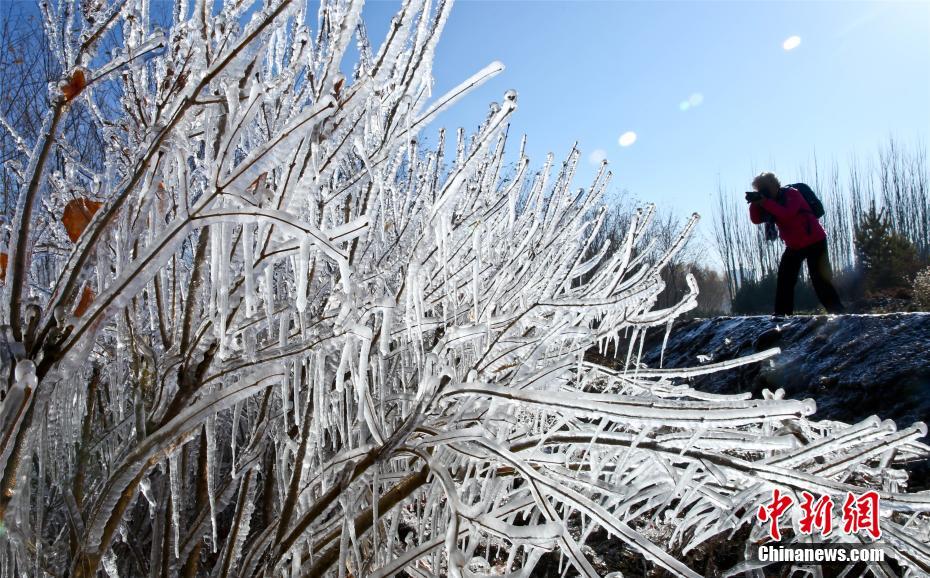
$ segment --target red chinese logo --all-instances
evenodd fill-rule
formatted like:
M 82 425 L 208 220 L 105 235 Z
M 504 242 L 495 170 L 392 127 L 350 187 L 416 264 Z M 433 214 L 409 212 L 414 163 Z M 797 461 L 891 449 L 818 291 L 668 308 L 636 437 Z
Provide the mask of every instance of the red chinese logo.
M 793 505 L 794 501 L 790 496 L 782 495 L 780 491 L 777 487 L 773 491 L 771 504 L 760 506 L 757 512 L 757 518 L 763 522 L 769 521 L 770 525 L 769 533 L 773 540 L 779 541 L 781 536 L 778 524 L 778 519 Z
M 874 491 L 869 491 L 858 497 L 849 492 L 843 505 L 843 532 L 851 534 L 866 530 L 873 538 L 879 538 L 882 534 L 879 524 L 879 495 Z
M 829 496 L 823 495 L 815 502 L 813 495 L 803 490 L 801 494 L 803 500 L 800 505 L 802 509 L 802 516 L 799 523 L 799 530 L 801 534 L 810 535 L 817 529 L 822 536 L 827 536 L 833 531 L 833 521 L 832 517 L 833 503 Z
M 879 494 L 874 491 L 868 491 L 858 496 L 848 492 L 842 507 L 842 533 L 853 534 L 864 531 L 876 539 L 881 537 L 879 518 Z M 824 495 L 817 497 L 807 491 L 801 491 L 801 500 L 798 504 L 801 508 L 801 516 L 798 525 L 799 534 L 810 535 L 816 531 L 823 536 L 828 536 L 833 530 L 833 516 L 834 504 L 830 496 Z M 757 511 L 757 519 L 761 522 L 769 524 L 769 534 L 772 539 L 778 541 L 782 538 L 778 522 L 796 502 L 790 495 L 782 493 L 780 489 L 774 488 L 771 501 L 760 506 Z

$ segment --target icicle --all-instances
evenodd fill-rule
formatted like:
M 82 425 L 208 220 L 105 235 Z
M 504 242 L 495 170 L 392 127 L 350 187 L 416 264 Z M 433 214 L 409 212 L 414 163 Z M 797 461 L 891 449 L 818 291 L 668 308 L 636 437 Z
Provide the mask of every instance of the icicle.
M 383 356 L 387 355 L 390 351 L 391 336 L 394 312 L 394 302 L 389 298 L 382 299 L 382 324 L 379 336 L 379 353 Z
M 267 333 L 270 339 L 273 334 L 274 293 L 273 263 L 269 263 L 264 270 L 264 285 L 263 306 L 268 326 Z
M 180 449 L 169 456 L 169 480 L 171 499 L 171 508 L 174 542 L 174 549 L 175 559 L 180 557 L 179 549 L 180 541 L 180 512 L 183 507 L 181 501 L 181 486 L 178 459 L 181 450 Z
M 244 295 L 244 299 L 246 311 L 246 316 L 249 318 L 254 317 L 256 310 L 255 282 L 253 269 L 254 261 L 254 225 L 251 223 L 245 223 L 242 227 L 243 259 Z
M 243 403 L 240 402 L 235 405 L 233 415 L 230 440 L 231 446 L 231 475 L 233 478 L 237 477 L 237 455 L 237 440 L 239 429 L 239 423 L 241 416 Z
M 209 317 L 216 321 L 218 302 L 218 293 L 221 257 L 221 239 L 222 235 L 220 230 L 222 225 L 212 225 L 209 232 L 210 236 L 210 275 L 211 287 L 209 303 Z M 214 334 L 218 339 L 220 336 L 218 324 L 214 324 Z
M 293 392 L 294 422 L 299 428 L 301 425 L 301 411 L 300 392 L 302 384 L 303 362 L 302 360 L 296 360 L 293 365 Z
M 295 305 L 297 310 L 302 313 L 306 310 L 307 304 L 307 298 L 309 259 L 311 244 L 309 237 L 304 236 L 300 242 L 299 252 L 297 261 L 295 274 L 297 283 L 296 290 L 296 298 Z
M 265 294 L 262 300 L 265 307 L 265 315 L 267 315 L 270 323 L 271 317 L 274 313 L 274 265 L 270 263 L 265 267 L 264 276 L 265 274 Z
M 245 356 L 248 361 L 256 361 L 256 356 L 257 338 L 256 334 L 257 330 L 254 325 L 252 325 L 245 328 L 242 333 L 242 340 Z
M 214 554 L 218 549 L 218 542 L 216 513 L 216 501 L 214 475 L 216 460 L 216 434 L 215 425 L 216 419 L 215 414 L 208 418 L 205 425 L 205 429 L 207 456 L 206 463 L 207 467 L 206 476 L 206 481 L 210 513 L 212 533 L 212 546 Z
M 344 391 L 345 375 L 348 370 L 352 351 L 352 342 L 350 338 L 346 338 L 340 358 L 335 379 L 335 388 L 338 393 Z
M 659 366 L 660 368 L 664 367 L 664 356 L 668 341 L 672 328 L 674 322 L 674 318 L 670 318 L 666 326 L 666 331 L 665 331 L 661 348 L 660 358 L 660 362 Z
M 291 393 L 290 392 L 290 385 L 289 372 L 285 372 L 281 377 L 279 385 L 282 405 L 283 421 L 285 430 L 287 430 L 291 422 L 289 418 Z M 279 315 L 278 340 L 278 346 L 282 351 L 287 347 L 289 324 L 289 311 L 286 310 Z
M 286 348 L 288 342 L 289 328 L 290 327 L 289 320 L 289 313 L 286 309 L 278 317 L 279 324 L 278 329 L 278 347 L 283 350 Z
M 229 225 L 224 223 L 218 226 L 220 234 L 217 295 L 217 337 L 220 343 L 219 357 L 224 360 L 228 355 L 228 338 L 226 329 L 229 312 L 229 292 L 230 288 L 229 279 L 230 270 L 229 257 Z
M 321 364 L 321 352 L 317 352 L 315 358 L 312 363 L 308 362 L 308 375 L 310 382 L 308 385 L 309 389 L 309 393 L 313 398 L 313 421 L 321 431 L 325 431 L 328 425 L 324 418 L 324 411 L 323 406 L 325 397 L 319 373 L 318 363 Z M 324 403 L 328 403 L 327 399 Z M 321 442 L 318 446 L 322 446 Z
M 624 371 L 627 371 L 629 368 L 630 362 L 632 358 L 633 350 L 639 334 L 639 329 L 634 328 L 631 336 L 629 339 L 629 343 L 628 350 L 626 358 L 624 365 Z

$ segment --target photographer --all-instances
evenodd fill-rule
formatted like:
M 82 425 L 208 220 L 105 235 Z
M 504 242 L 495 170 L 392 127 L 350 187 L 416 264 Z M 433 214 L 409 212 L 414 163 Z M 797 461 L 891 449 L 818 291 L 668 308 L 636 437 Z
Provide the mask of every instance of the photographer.
M 839 313 L 843 311 L 843 306 L 837 293 L 832 284 L 825 231 L 801 192 L 792 187 L 782 187 L 777 177 L 772 172 L 764 172 L 755 178 L 752 183 L 754 190 L 746 193 L 751 221 L 756 224 L 766 223 L 769 227 L 773 221 L 786 247 L 779 264 L 775 302 L 775 316 L 793 315 L 794 301 L 794 290 L 802 263 L 806 260 L 809 274 L 818 299 L 829 313 Z

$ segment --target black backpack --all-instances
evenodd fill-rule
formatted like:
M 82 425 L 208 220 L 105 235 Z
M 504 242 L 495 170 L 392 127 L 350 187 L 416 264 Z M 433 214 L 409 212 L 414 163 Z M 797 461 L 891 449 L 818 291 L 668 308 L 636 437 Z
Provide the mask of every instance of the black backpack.
M 814 216 L 819 219 L 825 215 L 825 210 L 821 201 L 813 190 L 806 183 L 796 183 L 788 185 L 788 186 L 797 190 L 800 192 L 807 203 L 809 205 Z

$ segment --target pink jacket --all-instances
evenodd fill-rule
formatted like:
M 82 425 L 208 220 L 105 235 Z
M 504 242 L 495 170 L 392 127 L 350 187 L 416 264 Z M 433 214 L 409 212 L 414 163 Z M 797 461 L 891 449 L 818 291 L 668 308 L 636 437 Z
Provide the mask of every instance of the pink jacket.
M 782 189 L 784 197 L 784 205 L 766 197 L 759 203 L 750 203 L 750 220 L 757 225 L 764 222 L 765 212 L 773 216 L 781 238 L 789 249 L 802 249 L 825 239 L 826 233 L 801 193 L 793 188 Z

